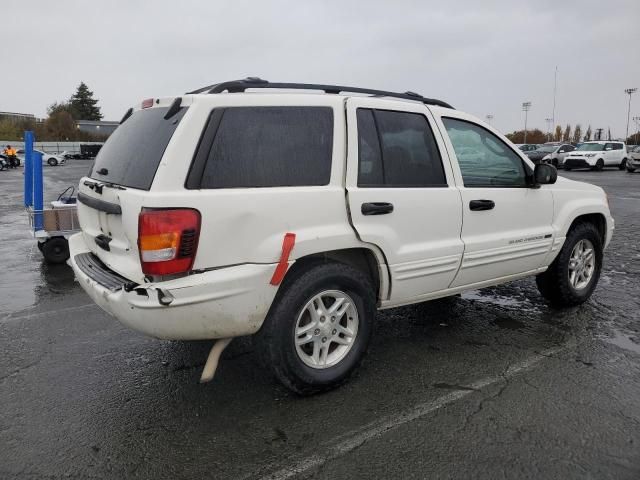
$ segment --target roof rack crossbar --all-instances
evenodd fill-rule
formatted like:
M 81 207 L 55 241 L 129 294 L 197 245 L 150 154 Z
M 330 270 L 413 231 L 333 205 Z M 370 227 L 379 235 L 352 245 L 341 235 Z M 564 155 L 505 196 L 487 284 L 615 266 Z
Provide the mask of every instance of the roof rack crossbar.
M 249 89 L 277 89 L 300 90 L 317 90 L 332 94 L 338 94 L 343 92 L 364 94 L 376 96 L 397 98 L 408 100 L 419 101 L 425 104 L 434 105 L 443 107 L 453 109 L 451 105 L 443 101 L 436 99 L 426 98 L 417 93 L 409 91 L 402 93 L 348 86 L 315 84 L 293 83 L 283 83 L 271 82 L 255 77 L 247 77 L 246 79 L 229 81 L 211 85 L 189 92 L 187 94 L 199 94 L 204 93 L 215 94 L 224 92 L 235 93 L 243 92 Z

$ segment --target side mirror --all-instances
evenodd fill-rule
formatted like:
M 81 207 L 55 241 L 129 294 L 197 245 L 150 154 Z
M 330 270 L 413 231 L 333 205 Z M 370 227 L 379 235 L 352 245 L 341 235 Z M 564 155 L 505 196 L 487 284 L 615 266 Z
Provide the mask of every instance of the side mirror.
M 541 164 L 536 165 L 534 170 L 533 179 L 534 186 L 537 186 L 547 184 L 554 184 L 557 179 L 557 170 L 554 166 L 547 164 Z

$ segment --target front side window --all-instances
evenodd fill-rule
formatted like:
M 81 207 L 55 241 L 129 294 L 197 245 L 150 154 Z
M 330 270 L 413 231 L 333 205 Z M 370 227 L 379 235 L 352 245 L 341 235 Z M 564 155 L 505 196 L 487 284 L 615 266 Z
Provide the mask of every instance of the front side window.
M 359 158 L 358 187 L 442 187 L 447 185 L 441 158 L 433 133 L 425 116 L 417 113 L 381 110 L 357 109 Z
M 442 119 L 456 154 L 465 186 L 470 187 L 522 187 L 527 186 L 527 176 L 522 159 L 495 135 L 476 124 L 458 119 L 443 117 Z
M 224 109 L 219 120 L 219 125 L 204 164 L 199 188 L 238 188 L 292 186 L 314 186 L 327 185 L 330 179 L 333 142 L 333 110 L 329 107 L 234 107 Z M 206 144 L 199 148 L 210 148 Z M 193 185 L 190 178 L 188 186 Z

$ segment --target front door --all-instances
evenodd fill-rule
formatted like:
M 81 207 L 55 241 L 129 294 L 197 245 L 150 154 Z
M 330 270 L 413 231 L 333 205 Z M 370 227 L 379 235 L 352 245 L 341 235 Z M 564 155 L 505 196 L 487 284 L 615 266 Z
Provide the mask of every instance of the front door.
M 366 98 L 351 98 L 347 101 L 348 141 L 347 192 L 352 224 L 361 240 L 376 245 L 384 252 L 391 276 L 391 292 L 388 300 L 395 302 L 411 300 L 448 287 L 457 272 L 462 258 L 463 246 L 460 236 L 462 223 L 462 209 L 459 190 L 454 185 L 453 174 L 440 133 L 433 125 L 433 117 L 424 105 L 390 101 L 388 109 L 380 109 L 380 100 L 373 102 Z
M 455 118 L 441 117 L 442 123 L 448 135 L 448 141 L 458 160 L 460 188 L 463 206 L 463 220 L 462 239 L 465 245 L 464 256 L 460 270 L 451 286 L 458 287 L 507 277 L 534 270 L 541 266 L 553 242 L 552 218 L 553 214 L 553 201 L 551 191 L 543 187 L 530 189 L 528 181 L 529 169 L 522 158 L 505 142 L 487 128 L 458 113 Z

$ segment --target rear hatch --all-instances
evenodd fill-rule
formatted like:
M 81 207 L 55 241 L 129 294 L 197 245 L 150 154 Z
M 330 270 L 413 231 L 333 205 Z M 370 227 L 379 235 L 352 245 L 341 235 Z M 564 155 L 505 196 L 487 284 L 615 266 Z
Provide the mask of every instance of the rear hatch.
M 123 121 L 102 147 L 88 176 L 79 181 L 78 210 L 79 221 L 87 246 L 107 266 L 119 274 L 133 281 L 142 282 L 144 278 L 141 267 L 137 244 L 138 230 L 138 217 L 148 197 L 154 178 L 167 146 L 187 109 L 170 104 L 174 99 L 143 101 L 143 106 L 151 104 L 155 106 L 128 112 Z

